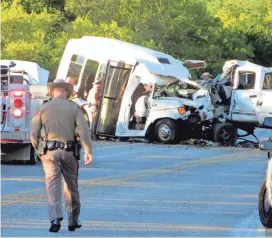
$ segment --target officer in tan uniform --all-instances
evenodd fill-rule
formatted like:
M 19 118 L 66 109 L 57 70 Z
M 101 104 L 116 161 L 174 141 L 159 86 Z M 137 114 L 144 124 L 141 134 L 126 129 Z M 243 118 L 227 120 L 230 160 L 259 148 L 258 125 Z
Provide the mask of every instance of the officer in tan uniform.
M 93 86 L 91 90 L 90 90 L 88 95 L 87 100 L 90 105 L 90 107 L 92 114 L 92 119 L 91 117 L 92 123 L 92 130 L 94 130 L 94 127 L 96 119 L 98 114 L 98 110 L 101 99 L 102 92 L 103 88 L 103 84 L 102 79 L 101 77 L 98 77 L 93 84 Z M 92 135 L 94 140 L 95 138 L 96 140 L 96 136 L 94 135 Z
M 75 231 L 76 227 L 80 229 L 81 225 L 78 219 L 80 214 L 80 201 L 78 187 L 79 151 L 76 136 L 77 134 L 80 138 L 85 151 L 85 164 L 91 163 L 92 159 L 91 132 L 80 108 L 77 104 L 71 101 L 67 100 L 73 93 L 73 85 L 61 79 L 57 79 L 52 83 L 48 83 L 48 91 L 53 100 L 42 105 L 32 120 L 31 129 L 32 127 L 31 138 L 32 144 L 41 159 L 45 174 L 45 180 L 48 199 L 49 211 L 49 216 L 51 224 L 49 232 L 58 232 L 61 226 L 61 222 L 63 218 L 62 213 L 61 184 L 61 173 L 64 178 L 64 195 L 68 216 L 68 227 L 69 231 Z M 41 134 L 41 128 L 44 133 L 44 138 Z

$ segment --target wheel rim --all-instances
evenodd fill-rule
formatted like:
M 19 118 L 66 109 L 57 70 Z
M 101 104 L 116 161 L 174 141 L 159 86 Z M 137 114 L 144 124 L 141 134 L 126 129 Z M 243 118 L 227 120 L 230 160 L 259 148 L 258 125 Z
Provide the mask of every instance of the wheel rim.
M 265 196 L 264 203 L 264 210 L 265 212 L 269 212 L 270 206 L 269 201 L 267 197 L 268 196 Z
M 269 218 L 270 215 L 271 217 L 270 212 L 271 208 L 267 194 L 267 190 L 265 188 L 263 195 L 263 217 L 265 220 Z
M 227 144 L 232 142 L 234 133 L 230 130 L 224 128 L 220 131 L 219 136 L 219 138 L 221 142 L 226 143 L 227 143 Z
M 171 132 L 171 128 L 167 125 L 166 124 L 162 124 L 159 128 L 158 130 L 158 134 L 161 140 L 166 141 L 170 139 L 172 134 Z
M 266 188 L 265 190 L 264 196 L 264 200 L 263 207 L 265 212 L 268 213 L 270 209 L 269 199 L 268 198 Z
M 220 132 L 220 136 L 222 140 L 229 140 L 231 135 L 231 133 L 225 129 L 224 129 Z

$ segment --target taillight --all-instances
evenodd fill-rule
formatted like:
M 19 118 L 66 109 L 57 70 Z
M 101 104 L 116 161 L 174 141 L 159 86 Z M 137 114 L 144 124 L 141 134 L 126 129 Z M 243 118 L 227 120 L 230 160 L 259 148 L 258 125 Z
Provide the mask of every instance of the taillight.
M 13 116 L 17 118 L 18 118 L 22 117 L 23 113 L 22 110 L 18 109 L 15 109 L 13 112 Z
M 11 97 L 13 97 L 11 109 L 12 115 L 17 119 L 22 117 L 24 113 L 25 108 L 25 92 L 23 91 L 14 91 L 11 93 Z
M 13 103 L 16 108 L 21 108 L 23 105 L 23 103 L 21 99 L 15 99 Z

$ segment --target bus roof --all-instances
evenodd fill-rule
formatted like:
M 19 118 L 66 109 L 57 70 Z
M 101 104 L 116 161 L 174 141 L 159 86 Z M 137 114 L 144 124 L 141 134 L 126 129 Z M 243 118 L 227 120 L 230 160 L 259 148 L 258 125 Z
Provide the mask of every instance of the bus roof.
M 93 60 L 103 63 L 107 63 L 108 60 L 119 61 L 124 61 L 125 63 L 133 65 L 137 62 L 144 64 L 150 73 L 159 75 L 166 76 L 174 77 L 180 79 L 185 79 L 190 77 L 189 70 L 183 66 L 183 62 L 174 58 L 170 55 L 161 52 L 146 48 L 141 46 L 118 40 L 107 38 L 91 36 L 84 36 L 79 39 L 73 39 L 69 41 L 66 47 L 65 51 L 64 56 L 70 57 L 74 54 L 81 55 Z

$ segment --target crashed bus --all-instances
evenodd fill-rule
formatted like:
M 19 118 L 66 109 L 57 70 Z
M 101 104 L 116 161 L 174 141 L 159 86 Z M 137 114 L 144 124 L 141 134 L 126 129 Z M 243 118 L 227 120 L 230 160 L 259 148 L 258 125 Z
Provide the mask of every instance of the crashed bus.
M 97 138 L 102 137 L 117 138 L 124 140 L 133 137 L 140 137 L 165 143 L 172 143 L 177 142 L 186 137 L 190 138 L 194 130 L 201 128 L 203 123 L 207 123 L 214 117 L 211 99 L 208 90 L 200 88 L 194 81 L 190 80 L 191 75 L 188 68 L 205 68 L 207 64 L 203 61 L 180 61 L 166 54 L 140 46 L 117 40 L 99 37 L 85 36 L 79 39 L 73 39 L 68 42 L 64 51 L 57 73 L 57 78 L 71 79 L 75 87 L 75 95 L 72 100 L 80 105 L 90 126 L 92 133 Z M 98 107 L 96 112 L 98 116 L 94 117 L 88 97 L 88 93 L 99 78 L 103 85 Z M 148 85 L 152 89 L 146 101 L 141 104 L 146 108 L 146 113 L 141 116 L 136 116 L 137 103 L 144 94 Z M 179 88 L 177 94 L 167 94 L 165 89 L 170 85 L 174 85 Z
M 42 68 L 36 63 L 32 62 L 15 60 L 12 61 L 8 60 L 0 60 L 1 70 L 1 80 L 0 103 L 1 136 L 1 160 L 6 161 L 21 161 L 27 164 L 35 164 L 37 160 L 36 155 L 30 140 L 30 125 L 32 117 L 42 104 L 49 100 L 47 93 L 47 83 L 50 72 Z

